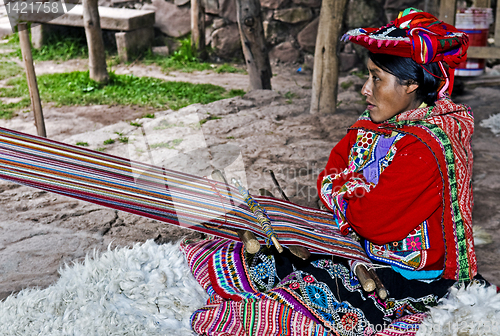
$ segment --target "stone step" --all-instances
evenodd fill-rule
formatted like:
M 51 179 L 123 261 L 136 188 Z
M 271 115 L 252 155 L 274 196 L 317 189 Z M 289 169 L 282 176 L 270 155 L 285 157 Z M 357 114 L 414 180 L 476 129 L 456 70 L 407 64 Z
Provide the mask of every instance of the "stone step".
M 155 22 L 155 12 L 148 10 L 140 10 L 121 8 L 103 7 L 99 6 L 98 8 L 100 17 L 101 28 L 107 30 L 130 31 L 143 28 L 153 27 Z M 69 26 L 83 27 L 83 5 L 75 5 L 63 15 L 54 17 L 52 13 L 48 15 L 44 15 L 43 13 L 23 14 L 20 15 L 20 20 L 27 21 Z

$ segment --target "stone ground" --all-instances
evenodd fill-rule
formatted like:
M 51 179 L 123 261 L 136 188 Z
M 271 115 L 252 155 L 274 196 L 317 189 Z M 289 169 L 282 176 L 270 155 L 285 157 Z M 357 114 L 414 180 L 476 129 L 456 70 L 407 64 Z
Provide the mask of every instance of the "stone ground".
M 106 152 L 141 160 L 141 152 L 134 147 L 138 129 L 128 122 L 136 121 L 152 132 L 147 136 L 184 139 L 176 148 L 156 148 L 151 158 L 157 164 L 169 163 L 175 169 L 196 169 L 199 174 L 208 174 L 213 167 L 228 168 L 237 166 L 246 173 L 246 181 L 252 193 L 258 193 L 258 188 L 266 188 L 279 196 L 267 170 L 274 171 L 285 192 L 292 201 L 303 205 L 316 206 L 318 198 L 315 185 L 316 177 L 326 163 L 330 150 L 342 137 L 364 108 L 363 100 L 359 92 L 364 80 L 354 75 L 342 77 L 339 95 L 339 109 L 335 114 L 323 115 L 308 114 L 311 91 L 311 73 L 298 73 L 291 67 L 274 67 L 272 83 L 274 91 L 255 91 L 244 96 L 203 105 L 193 105 L 178 111 L 156 111 L 140 108 L 117 106 L 62 107 L 44 106 L 44 111 L 47 133 L 50 138 L 71 143 L 88 142 L 90 149 L 104 148 Z M 0 299 L 27 287 L 46 287 L 58 279 L 58 268 L 82 259 L 95 249 L 103 250 L 110 246 L 128 246 L 151 239 L 161 242 L 173 241 L 193 232 L 156 221 L 0 180 Z M 473 141 L 475 160 L 473 185 L 475 191 L 474 222 L 491 242 L 477 247 L 479 270 L 490 281 L 499 284 L 500 266 L 500 140 L 491 130 L 480 126 L 481 121 L 498 112 L 496 102 L 500 92 L 500 87 L 467 88 L 456 100 L 471 105 L 476 115 L 476 131 Z M 118 66 L 115 73 L 126 73 L 199 83 L 204 82 L 231 88 L 247 89 L 248 78 L 242 74 L 186 73 L 174 72 L 167 76 L 154 66 Z M 9 120 L 0 120 L 0 126 L 35 134 L 32 113 L 21 113 Z M 86 69 L 85 61 L 74 60 L 64 63 L 43 62 L 36 65 L 37 73 Z M 103 145 L 102 140 L 120 137 L 116 132 L 129 137 L 129 144 L 117 142 L 111 145 Z M 195 149 L 212 156 L 209 163 L 195 160 Z M 199 129 L 188 126 L 212 116 Z M 155 112 L 155 119 L 140 118 L 146 114 Z M 196 143 L 190 140 L 198 136 L 201 140 Z M 192 124 L 178 122 L 186 118 Z

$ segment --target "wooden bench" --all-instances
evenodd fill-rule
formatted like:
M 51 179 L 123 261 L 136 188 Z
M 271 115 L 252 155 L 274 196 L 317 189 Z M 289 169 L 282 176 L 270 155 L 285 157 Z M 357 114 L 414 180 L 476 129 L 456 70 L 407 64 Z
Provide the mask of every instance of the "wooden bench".
M 106 30 L 116 31 L 115 38 L 117 47 L 118 55 L 122 61 L 132 61 L 133 57 L 142 51 L 151 47 L 154 37 L 155 12 L 148 10 L 140 10 L 121 8 L 102 7 L 98 7 L 100 19 L 101 29 Z M 79 27 L 84 27 L 83 16 L 83 5 L 75 5 L 68 12 L 55 18 L 51 17 L 44 18 L 41 14 L 34 17 L 30 21 L 42 24 L 32 27 L 32 43 L 34 48 L 39 48 L 43 45 L 47 30 L 50 30 L 50 25 L 57 25 Z

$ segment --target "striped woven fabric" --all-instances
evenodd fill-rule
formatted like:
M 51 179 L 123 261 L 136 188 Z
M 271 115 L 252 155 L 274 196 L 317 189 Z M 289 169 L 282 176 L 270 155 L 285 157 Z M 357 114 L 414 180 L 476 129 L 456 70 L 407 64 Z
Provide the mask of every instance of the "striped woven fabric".
M 7 129 L 0 128 L 0 178 L 37 188 L 121 210 L 224 238 L 239 240 L 234 229 L 244 229 L 254 232 L 261 243 L 265 243 L 266 237 L 248 206 L 235 187 L 203 177 L 199 177 L 110 155 Z M 301 245 L 309 248 L 311 252 L 331 254 L 365 262 L 370 262 L 359 243 L 340 234 L 330 213 L 267 197 L 255 197 L 256 201 L 264 208 L 271 220 L 275 231 L 283 245 Z

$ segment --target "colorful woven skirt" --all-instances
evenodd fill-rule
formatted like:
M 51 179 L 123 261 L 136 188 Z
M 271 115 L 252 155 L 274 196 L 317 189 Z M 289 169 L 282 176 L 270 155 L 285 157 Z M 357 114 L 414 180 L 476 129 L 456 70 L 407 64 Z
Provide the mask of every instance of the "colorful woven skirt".
M 264 248 L 255 255 L 246 254 L 241 243 L 222 239 L 213 239 L 192 243 L 184 242 L 181 247 L 196 278 L 210 296 L 206 306 L 194 313 L 192 317 L 193 330 L 202 335 L 369 335 L 384 330 L 384 335 L 414 335 L 429 306 L 435 306 L 439 298 L 445 295 L 454 280 L 439 280 L 431 284 L 407 279 L 388 268 L 377 269 L 377 273 L 388 290 L 390 296 L 384 301 L 380 300 L 375 293 L 368 294 L 364 292 L 358 280 L 350 270 L 345 259 L 330 256 L 316 255 L 304 262 L 287 251 L 279 255 L 273 248 Z

